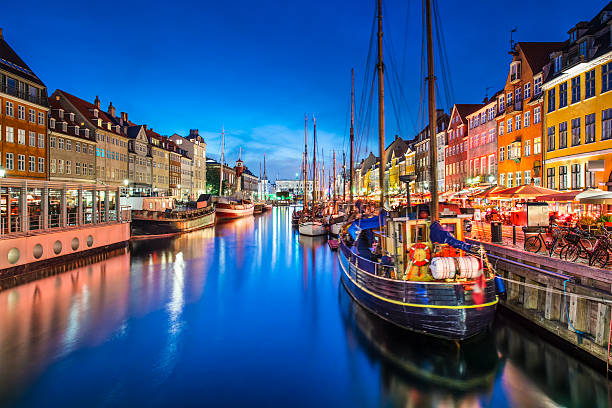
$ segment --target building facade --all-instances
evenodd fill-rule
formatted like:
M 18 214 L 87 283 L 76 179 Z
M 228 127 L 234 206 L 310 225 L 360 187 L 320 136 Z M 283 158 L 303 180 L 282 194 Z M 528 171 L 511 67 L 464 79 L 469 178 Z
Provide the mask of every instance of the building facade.
M 498 96 L 498 115 L 496 119 L 498 130 L 498 168 L 499 186 L 511 187 L 529 184 L 542 185 L 542 163 L 543 157 L 542 150 L 542 121 L 543 117 L 542 104 L 543 99 L 542 86 L 549 72 L 549 56 L 563 47 L 563 43 L 557 42 L 518 42 L 512 52 L 513 56 L 504 89 L 504 93 Z
M 134 195 L 143 194 L 150 195 L 152 191 L 153 158 L 150 154 L 149 144 L 145 125 L 132 125 L 127 127 L 128 147 L 128 184 L 131 191 Z
M 193 173 L 192 184 L 195 196 L 197 197 L 206 192 L 206 144 L 203 137 L 199 135 L 199 129 L 190 129 L 190 134 L 184 138 L 190 142 L 183 147 L 189 152 L 189 156 L 193 159 Z
M 471 114 L 467 115 L 468 127 L 468 151 L 467 155 L 468 163 L 468 172 L 467 176 L 471 185 L 492 184 L 497 184 L 498 177 L 497 168 L 497 123 L 496 119 L 497 113 L 497 97 L 505 91 L 499 91 L 489 99 L 485 99 L 482 106 Z
M 0 28 L 0 164 L 7 177 L 15 178 L 44 179 L 48 178 L 47 165 L 47 125 L 48 103 L 46 86 L 8 44 L 4 39 Z
M 566 47 L 552 55 L 551 74 L 543 86 L 544 100 L 543 106 L 546 111 L 544 126 L 546 139 L 544 156 L 546 183 L 546 187 L 560 190 L 588 188 L 610 188 L 612 184 L 612 48 L 611 43 L 612 3 L 610 3 L 589 22 L 581 22 L 568 31 L 569 39 Z
M 477 104 L 455 104 L 452 110 L 447 130 L 447 136 L 445 156 L 445 181 L 446 187 L 445 191 L 459 191 L 467 186 L 468 172 L 468 166 L 467 155 L 468 145 L 467 116 L 479 109 L 483 105 Z
M 49 99 L 50 111 L 48 129 L 49 133 L 48 142 L 48 148 L 49 180 L 54 181 L 94 183 L 96 176 L 95 170 L 96 166 L 96 143 L 89 129 L 81 126 L 76 120 L 75 112 L 65 112 L 57 96 Z M 44 166 L 44 160 L 39 160 L 38 166 Z

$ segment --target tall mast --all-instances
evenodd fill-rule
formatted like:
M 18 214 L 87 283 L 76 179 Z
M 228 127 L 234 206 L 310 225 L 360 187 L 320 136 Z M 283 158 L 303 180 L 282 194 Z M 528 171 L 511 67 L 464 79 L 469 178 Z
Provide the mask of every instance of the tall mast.
M 345 153 L 343 150 L 343 175 L 342 179 L 343 183 L 343 187 L 342 191 L 343 193 L 343 197 L 342 201 L 345 202 L 346 198 L 345 190 L 346 186 L 346 180 L 345 161 Z
M 265 200 L 266 196 L 267 179 L 266 172 L 266 154 L 264 151 L 264 156 L 263 165 L 264 171 L 262 191 Z
M 316 119 L 314 115 L 313 116 L 313 195 L 312 212 L 312 216 L 314 220 L 315 213 L 315 209 L 314 211 L 315 205 L 316 196 L 315 192 L 317 189 L 317 183 L 316 185 L 317 180 L 316 153 Z
M 380 158 L 379 169 L 380 205 L 382 209 L 385 203 L 384 180 L 384 173 L 385 159 L 384 155 L 385 133 L 384 104 L 384 84 L 383 73 L 384 69 L 383 58 L 383 41 L 381 0 L 378 0 L 378 59 L 377 63 L 378 81 L 379 116 L 379 154 Z
M 307 168 L 308 164 L 307 159 L 307 115 L 305 115 L 305 144 L 303 164 L 304 181 L 303 196 L 303 210 L 306 211 L 308 207 L 307 196 Z
M 353 180 L 354 176 L 353 173 L 354 165 L 353 161 L 354 129 L 354 71 L 355 70 L 351 69 L 351 113 L 350 136 L 350 156 L 349 163 L 350 167 L 349 174 L 350 176 L 349 187 L 350 203 L 353 204 Z M 344 161 L 344 152 L 343 154 L 343 163 Z
M 261 199 L 261 175 L 262 177 L 261 168 L 261 162 L 260 160 L 259 167 L 259 171 L 258 188 L 258 197 L 260 201 Z
M 335 151 L 333 151 L 333 182 L 332 186 L 333 192 L 333 200 L 335 206 L 336 198 L 336 168 Z
M 222 196 L 223 194 L 222 186 L 223 180 L 224 158 L 224 135 L 225 135 L 224 131 L 224 127 L 223 125 L 222 132 L 222 140 L 221 153 L 220 174 L 219 196 Z
M 428 73 L 427 79 L 428 83 L 429 120 L 430 142 L 429 151 L 430 149 L 430 189 L 431 193 L 430 214 L 432 221 L 438 221 L 438 198 L 437 175 L 437 146 L 436 137 L 437 125 L 436 116 L 435 93 L 434 59 L 433 48 L 432 29 L 431 0 L 425 0 L 426 10 L 427 49 Z

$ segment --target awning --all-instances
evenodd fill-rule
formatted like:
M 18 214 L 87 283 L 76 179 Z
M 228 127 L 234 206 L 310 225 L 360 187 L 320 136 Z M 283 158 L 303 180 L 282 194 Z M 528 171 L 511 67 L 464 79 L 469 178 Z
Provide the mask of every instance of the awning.
M 577 195 L 583 192 L 582 190 L 578 190 L 574 191 L 569 191 L 559 192 L 551 194 L 547 194 L 536 197 L 536 201 L 555 201 L 559 202 L 578 201 L 576 198 Z
M 515 187 L 509 188 L 493 195 L 497 197 L 503 198 L 520 199 L 532 199 L 542 195 L 554 194 L 558 192 L 553 190 L 533 185 L 523 185 Z
M 581 198 L 580 201 L 583 204 L 608 204 L 608 205 L 612 204 L 612 191 L 608 191 L 606 192 L 602 192 L 602 193 L 598 195 L 594 195 L 586 197 Z
M 490 197 L 496 193 L 501 191 L 505 189 L 505 188 L 498 185 L 489 188 L 484 191 L 477 193 L 473 195 L 473 198 L 479 198 L 481 199 Z

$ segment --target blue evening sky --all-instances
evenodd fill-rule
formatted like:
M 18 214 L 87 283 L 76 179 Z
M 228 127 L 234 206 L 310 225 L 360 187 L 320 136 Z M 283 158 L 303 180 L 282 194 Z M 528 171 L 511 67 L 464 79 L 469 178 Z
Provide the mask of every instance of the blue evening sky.
M 360 98 L 375 1 L 284 1 L 274 0 L 192 1 L 106 1 L 102 2 L 58 1 L 6 2 L 1 7 L 0 25 L 7 41 L 47 85 L 50 93 L 59 88 L 91 101 L 99 94 L 104 109 L 111 99 L 118 111 L 127 111 L 131 120 L 149 125 L 162 134 L 186 134 L 190 128 L 198 128 L 208 142 L 207 153 L 216 159 L 220 152 L 220 132 L 223 124 L 227 131 L 226 160 L 233 163 L 241 146 L 246 164 L 256 174 L 266 151 L 269 177 L 294 177 L 299 168 L 303 146 L 304 113 L 317 115 L 318 142 L 325 150 L 326 169 L 332 149 L 339 151 L 346 147 L 351 66 L 356 70 L 356 97 Z M 560 1 L 541 1 L 513 8 L 506 2 L 480 0 L 467 2 L 438 0 L 455 99 L 459 103 L 482 102 L 487 87 L 491 87 L 489 94 L 503 86 L 507 74 L 509 30 L 516 25 L 515 39 L 522 41 L 564 41 L 570 28 L 579 20 L 589 20 L 608 2 L 604 0 Z M 393 46 L 396 77 L 401 81 L 404 103 L 397 103 L 401 118 L 398 127 L 389 94 L 386 99 L 388 141 L 397 133 L 411 139 L 423 122 L 419 117 L 421 70 L 421 1 L 384 0 L 385 38 Z M 370 133 L 359 138 L 360 155 L 376 147 L 375 120 Z M 397 83 L 387 80 L 389 93 L 398 88 Z

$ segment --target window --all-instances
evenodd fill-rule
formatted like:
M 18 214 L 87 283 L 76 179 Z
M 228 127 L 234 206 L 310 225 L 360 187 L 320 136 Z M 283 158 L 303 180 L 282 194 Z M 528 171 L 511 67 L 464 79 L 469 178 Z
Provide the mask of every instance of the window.
M 579 102 L 581 97 L 580 92 L 580 76 L 579 76 L 572 78 L 571 82 L 572 90 L 572 103 L 574 103 Z
M 18 144 L 25 145 L 26 143 L 25 130 L 21 129 L 18 129 Z
M 56 147 L 56 138 L 52 136 L 51 135 L 50 140 L 49 147 L 54 148 Z
M 36 123 L 36 115 L 34 110 L 33 109 L 29 109 L 29 121 L 33 123 Z
M 45 171 L 44 162 L 44 158 L 40 157 L 38 159 L 38 172 L 40 173 L 44 173 Z
M 612 89 L 612 62 L 608 62 L 608 63 L 603 65 L 602 68 L 602 93 L 608 91 Z
M 559 169 L 559 190 L 563 190 L 567 189 L 567 166 L 560 166 Z
M 511 81 L 514 81 L 521 78 L 521 61 L 517 61 L 511 64 Z
M 539 77 L 534 78 L 534 96 L 537 96 L 541 94 L 542 90 L 542 78 L 541 76 L 537 76 Z
M 58 173 L 64 173 L 64 160 L 62 159 L 58 159 Z
M 541 110 L 539 106 L 534 108 L 534 119 L 533 123 L 535 124 L 540 123 L 541 119 Z
M 513 119 L 511 118 L 510 117 L 507 121 L 507 131 L 508 133 L 512 132 L 513 128 Z
M 527 185 L 531 184 L 531 170 L 525 170 L 524 173 L 524 181 L 525 185 Z
M 45 117 L 43 112 L 39 112 L 38 115 L 38 124 L 40 125 L 44 125 L 45 121 Z
M 6 110 L 5 112 L 7 116 L 14 116 L 13 103 L 7 101 L 6 104 Z
M 18 105 L 18 119 L 25 120 L 25 107 L 21 105 Z
M 14 129 L 11 127 L 6 126 L 6 142 L 14 143 Z
M 75 152 L 79 152 L 80 154 L 81 150 L 81 146 L 80 142 L 75 142 Z
M 555 189 L 555 168 L 547 168 L 547 187 L 550 189 Z
M 567 82 L 565 82 L 559 85 L 559 108 L 563 108 L 563 107 L 567 106 Z
M 585 144 L 587 143 L 591 143 L 595 141 L 595 115 L 594 113 L 585 116 Z
M 499 126 L 498 135 L 500 135 L 500 136 L 504 134 L 504 123 L 502 120 L 500 123 L 499 121 Z
M 513 95 L 513 93 L 512 92 L 508 92 L 506 96 L 506 103 L 509 108 L 512 103 Z
M 524 100 L 528 100 L 531 96 L 531 83 L 529 82 L 524 85 Z
M 530 126 L 530 119 L 531 113 L 530 111 L 526 111 L 524 114 L 524 126 L 525 128 Z
M 555 110 L 556 105 L 555 96 L 555 88 L 548 90 L 548 96 L 547 94 L 548 102 L 548 108 L 547 112 L 551 112 Z
M 505 186 L 505 174 L 503 173 L 501 173 L 499 177 L 499 182 L 500 186 Z
M 31 172 L 35 172 L 36 170 L 36 158 L 33 156 L 29 156 L 29 171 Z
M 85 177 L 87 174 L 87 163 L 82 163 L 82 173 Z M 92 175 L 91 173 L 90 175 Z
M 6 153 L 5 165 L 8 170 L 13 170 L 14 168 L 14 157 L 13 153 Z
M 29 133 L 29 146 L 34 147 L 36 147 L 37 137 L 36 133 L 31 131 Z
M 18 171 L 25 171 L 25 155 L 19 154 L 18 157 Z
M 491 143 L 493 143 L 495 140 L 495 129 L 490 129 L 489 132 L 489 138 L 488 142 Z
M 45 135 L 39 133 L 38 136 L 38 147 L 40 148 L 44 148 L 45 146 Z
M 62 138 L 58 138 L 58 149 L 59 149 L 63 150 L 64 148 L 64 139 Z
M 513 183 L 513 173 L 509 172 L 508 174 L 507 172 L 507 187 L 510 188 L 514 186 Z
M 533 153 L 536 154 L 540 154 L 542 146 L 541 145 L 541 137 L 536 137 L 535 139 L 534 137 L 533 148 Z
M 51 159 L 50 164 L 50 173 L 56 173 L 56 159 Z
M 517 171 L 515 174 L 515 180 L 516 186 L 518 186 L 522 185 L 522 179 L 521 181 L 522 176 L 522 172 L 521 171 Z
M 531 154 L 531 140 L 526 140 L 524 148 L 524 156 L 530 156 Z
M 571 188 L 573 189 L 577 189 L 581 188 L 581 181 L 580 172 L 581 168 L 580 164 L 572 164 L 571 167 Z
M 547 152 L 550 152 L 555 150 L 555 126 L 552 126 L 548 128 L 547 137 Z
M 71 162 L 72 161 L 68 160 L 66 162 L 66 174 L 72 174 L 72 169 Z
M 587 53 L 587 40 L 583 41 L 579 44 L 579 55 L 585 57 L 586 57 Z
M 72 151 L 72 144 L 71 140 L 66 139 L 66 150 L 68 151 Z
M 504 95 L 500 96 L 499 101 L 499 110 L 500 112 L 504 111 L 504 96 L 502 96 Z
M 595 181 L 595 172 L 589 171 L 587 170 L 588 163 L 585 163 L 585 188 L 595 188 L 597 187 Z
M 571 120 L 571 126 L 572 142 L 572 146 L 575 146 L 580 145 L 581 141 L 581 137 L 580 130 L 581 127 L 580 118 L 575 118 Z
M 502 145 L 499 149 L 499 160 L 500 162 L 505 160 L 505 147 L 503 146 Z
M 521 129 L 521 123 L 522 125 L 521 116 L 520 114 L 515 117 L 515 129 L 517 130 Z
M 561 122 L 563 123 L 559 123 L 559 149 L 562 149 L 567 147 L 567 122 Z
M 593 97 L 595 94 L 595 71 L 594 69 L 585 73 L 585 99 L 588 98 Z
M 612 138 L 612 108 L 608 108 L 608 109 L 602 111 L 602 135 L 601 140 L 606 140 Z

